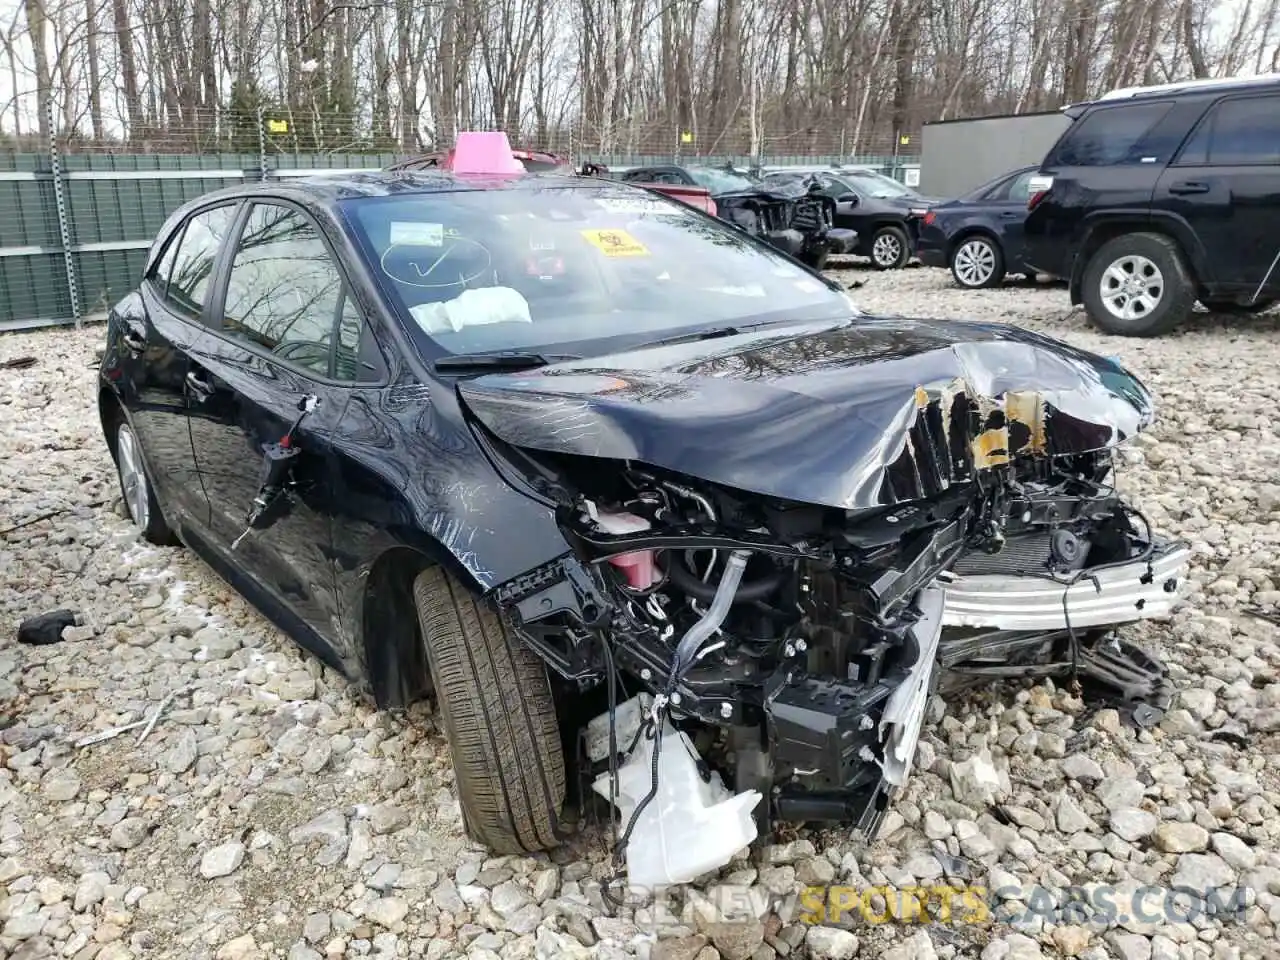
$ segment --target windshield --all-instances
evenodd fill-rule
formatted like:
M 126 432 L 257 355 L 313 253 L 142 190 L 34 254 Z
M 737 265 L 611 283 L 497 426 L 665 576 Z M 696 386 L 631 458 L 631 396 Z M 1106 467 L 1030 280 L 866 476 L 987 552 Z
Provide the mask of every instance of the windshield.
M 918 196 L 915 191 L 907 187 L 890 177 L 871 171 L 842 171 L 841 177 L 864 190 L 874 198 L 880 199 L 893 198 L 913 198 Z
M 730 171 L 704 167 L 688 167 L 687 171 L 697 184 L 707 189 L 713 194 L 724 193 L 751 189 L 756 185 L 754 181 L 746 176 Z
M 580 186 L 457 191 L 349 199 L 342 204 L 349 229 L 392 305 L 426 357 L 494 351 L 559 351 L 589 355 L 695 330 L 781 320 L 817 320 L 849 317 L 858 313 L 847 294 L 740 231 L 676 201 L 633 187 L 599 181 Z

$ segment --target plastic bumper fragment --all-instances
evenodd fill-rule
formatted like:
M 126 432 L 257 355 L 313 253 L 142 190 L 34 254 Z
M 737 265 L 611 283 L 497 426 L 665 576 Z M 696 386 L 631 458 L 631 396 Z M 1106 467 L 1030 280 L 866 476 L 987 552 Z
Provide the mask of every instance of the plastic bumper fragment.
M 634 826 L 625 851 L 629 887 L 647 890 L 666 885 L 686 883 L 729 862 L 732 857 L 756 839 L 758 827 L 751 813 L 763 796 L 755 790 L 731 796 L 714 770 L 705 781 L 699 770 L 699 757 L 690 739 L 664 721 L 658 760 L 657 794 L 644 808 Z M 619 769 L 617 804 L 623 823 L 629 822 L 638 804 L 651 791 L 654 740 L 643 735 L 636 748 Z M 608 800 L 610 791 L 608 771 L 598 776 L 592 788 Z

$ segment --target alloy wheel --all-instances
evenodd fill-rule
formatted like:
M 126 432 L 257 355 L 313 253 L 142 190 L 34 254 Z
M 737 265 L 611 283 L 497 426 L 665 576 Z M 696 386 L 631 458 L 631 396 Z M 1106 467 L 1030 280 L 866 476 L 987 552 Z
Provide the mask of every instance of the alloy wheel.
M 891 265 L 897 262 L 901 253 L 901 246 L 897 237 L 891 233 L 884 233 L 874 239 L 873 256 L 877 264 L 884 266 Z
M 117 436 L 117 455 L 123 498 L 131 520 L 142 530 L 146 530 L 150 522 L 150 504 L 147 479 L 136 437 L 128 424 L 121 424 Z
M 974 239 L 963 243 L 955 255 L 954 266 L 956 275 L 964 286 L 979 287 L 989 281 L 995 269 L 995 252 L 988 242 Z
M 1163 275 L 1156 263 L 1144 256 L 1132 254 L 1116 259 L 1103 273 L 1099 284 L 1101 300 L 1106 310 L 1120 320 L 1135 320 L 1149 316 L 1159 304 L 1163 296 L 1165 285 Z

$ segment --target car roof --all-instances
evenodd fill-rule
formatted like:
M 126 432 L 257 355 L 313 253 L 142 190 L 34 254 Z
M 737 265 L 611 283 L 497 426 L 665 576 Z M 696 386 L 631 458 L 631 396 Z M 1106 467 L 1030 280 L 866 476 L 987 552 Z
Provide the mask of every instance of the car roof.
M 1272 87 L 1280 84 L 1280 72 L 1250 77 L 1234 77 L 1179 81 L 1162 84 L 1119 88 L 1107 92 L 1095 99 L 1070 104 L 1062 108 L 1065 112 L 1076 112 L 1090 106 L 1108 104 L 1121 100 L 1143 99 L 1149 97 L 1166 96 L 1182 94 L 1212 93 Z
M 301 202 L 326 206 L 346 200 L 365 197 L 406 196 L 465 191 L 507 191 L 554 188 L 616 186 L 620 189 L 628 188 L 612 181 L 561 173 L 529 173 L 502 175 L 475 175 L 459 176 L 447 171 L 427 169 L 408 171 L 371 171 L 358 173 L 325 174 L 321 170 L 314 176 L 273 179 L 230 186 L 204 195 L 196 202 L 243 197 L 270 196 L 290 198 Z

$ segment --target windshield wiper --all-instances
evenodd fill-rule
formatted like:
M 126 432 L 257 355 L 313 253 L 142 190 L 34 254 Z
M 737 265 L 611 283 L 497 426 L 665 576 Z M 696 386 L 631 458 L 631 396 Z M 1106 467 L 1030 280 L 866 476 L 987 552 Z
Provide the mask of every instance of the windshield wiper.
M 652 347 L 704 341 L 714 339 L 741 335 L 751 330 L 774 325 L 797 322 L 793 318 L 789 318 L 758 321 L 745 324 L 731 325 L 693 332 L 641 343 L 628 349 L 643 349 Z
M 559 362 L 582 359 L 578 354 L 551 354 L 515 351 L 502 351 L 498 352 L 448 355 L 434 361 L 433 368 L 438 371 L 458 371 L 495 369 L 510 370 L 536 368 Z

